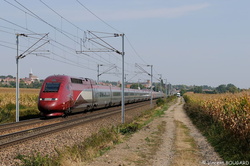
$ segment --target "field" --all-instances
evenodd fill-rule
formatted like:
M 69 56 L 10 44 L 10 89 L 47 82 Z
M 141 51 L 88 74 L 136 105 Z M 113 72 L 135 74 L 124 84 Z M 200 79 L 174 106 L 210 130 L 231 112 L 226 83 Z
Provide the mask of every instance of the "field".
M 0 123 L 9 122 L 13 122 L 15 119 L 16 98 L 16 89 L 14 88 L 0 88 Z M 40 113 L 39 112 L 37 108 L 37 103 L 38 99 L 39 89 L 22 89 L 21 87 L 20 92 L 20 98 L 19 102 L 20 106 L 20 118 L 27 118 L 31 116 L 36 116 Z
M 231 94 L 233 93 L 219 94 L 204 94 L 186 93 L 184 97 L 186 102 L 185 108 L 188 114 L 196 125 L 202 130 L 203 134 L 208 136 L 208 140 L 210 140 L 216 146 L 218 151 L 222 150 L 224 148 L 221 155 L 226 157 L 227 159 L 231 159 L 235 157 L 237 159 L 245 159 L 246 156 L 248 160 L 250 155 L 247 149 L 250 147 L 250 91 L 245 91 L 239 93 Z M 228 150 L 237 152 L 237 156 L 228 155 Z M 227 145 L 229 146 L 227 150 L 225 150 Z

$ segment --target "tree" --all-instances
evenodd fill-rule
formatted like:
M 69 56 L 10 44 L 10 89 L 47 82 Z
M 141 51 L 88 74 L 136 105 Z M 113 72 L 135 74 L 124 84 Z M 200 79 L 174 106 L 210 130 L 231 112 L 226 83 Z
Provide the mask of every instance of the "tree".
M 239 91 L 237 87 L 235 85 L 231 84 L 227 84 L 227 91 L 231 93 L 235 93 Z
M 135 83 L 131 85 L 130 88 L 133 89 L 138 89 L 138 83 Z M 146 87 L 141 84 L 139 84 L 140 89 L 146 89 L 144 88 Z
M 11 87 L 16 87 L 16 82 L 15 81 L 11 81 L 9 82 L 10 86 Z
M 41 88 L 42 84 L 42 81 L 35 80 L 35 81 L 28 85 L 27 84 L 27 88 L 37 88 L 35 89 Z
M 227 91 L 227 86 L 224 84 L 220 85 L 214 90 L 218 93 L 226 93 Z
M 183 96 L 183 94 L 187 92 L 185 89 L 181 89 L 180 92 L 181 96 Z
M 27 88 L 27 86 L 23 80 L 21 78 L 20 80 L 19 87 L 22 88 Z
M 239 92 L 239 90 L 235 85 L 231 84 L 226 84 L 228 85 L 223 84 L 221 85 L 220 85 L 215 89 L 216 93 L 228 93 L 226 92 L 234 93 Z
M 157 92 L 162 90 L 160 83 L 153 83 L 153 91 L 156 91 Z
M 194 93 L 202 93 L 203 91 L 202 90 L 202 86 L 194 86 L 194 91 L 193 89 Z

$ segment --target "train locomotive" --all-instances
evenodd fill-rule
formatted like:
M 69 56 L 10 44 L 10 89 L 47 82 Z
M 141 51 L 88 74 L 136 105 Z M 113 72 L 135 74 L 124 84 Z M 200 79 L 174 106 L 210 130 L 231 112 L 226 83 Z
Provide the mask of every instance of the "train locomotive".
M 87 78 L 78 78 L 65 75 L 54 75 L 46 78 L 44 81 L 39 94 L 38 103 L 38 108 L 42 116 L 46 117 L 59 116 L 65 116 L 73 112 L 78 112 L 88 110 L 113 106 L 121 104 L 121 88 L 119 87 L 99 85 L 94 80 Z M 125 104 L 130 103 L 141 101 L 150 100 L 151 96 L 150 90 L 145 90 L 129 89 L 125 88 L 124 92 L 125 98 Z M 164 94 L 160 92 L 152 92 L 152 98 L 159 98 L 164 96 Z

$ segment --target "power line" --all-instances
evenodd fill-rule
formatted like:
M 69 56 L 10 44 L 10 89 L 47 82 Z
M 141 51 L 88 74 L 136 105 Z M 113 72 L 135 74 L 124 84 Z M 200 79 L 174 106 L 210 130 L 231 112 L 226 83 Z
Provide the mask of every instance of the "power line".
M 54 26 L 40 17 L 29 9 L 16 0 L 14 1 L 17 3 L 29 12 L 31 13 L 31 17 L 32 16 L 48 25 L 65 36 L 69 39 L 78 44 L 80 43 L 76 41 L 69 36 L 70 35 L 74 37 L 77 37 L 72 34 L 65 31 L 61 30 L 58 28 Z
M 128 38 L 126 36 L 126 39 L 128 42 L 130 46 L 136 55 L 146 64 L 149 64 L 143 59 L 142 58 L 135 49 L 134 47 Z
M 53 52 L 51 52 L 52 54 L 61 58 L 65 60 L 66 61 L 64 61 L 50 57 L 44 56 L 40 56 L 42 57 L 56 61 L 70 65 L 86 69 L 90 70 L 95 71 L 95 69 L 92 69 L 88 67 L 82 65 L 78 65 L 80 64 L 74 62 L 69 59 L 63 57 Z M 69 63 L 70 62 L 72 63 Z
M 72 51 L 72 52 L 76 51 L 74 49 L 68 46 L 57 41 L 53 39 L 50 39 L 51 43 L 50 44 L 58 49 L 59 49 L 65 52 L 67 50 L 61 49 L 64 48 L 66 48 Z M 13 25 L 18 27 L 22 29 L 25 29 L 25 31 L 29 31 L 31 33 L 39 35 L 41 34 L 38 34 L 33 31 L 23 27 L 8 20 L 3 18 L 0 18 L 2 20 Z M 61 60 L 57 60 L 60 62 L 66 63 L 67 64 L 74 65 L 80 67 L 80 65 L 76 63 L 68 63 Z M 17 49 L 15 47 L 11 47 L 6 45 L 0 44 L 1 46 L 15 50 Z M 62 48 L 58 47 L 55 46 L 57 45 L 54 45 L 57 44 L 60 45 Z M 58 55 L 56 56 L 60 57 L 58 54 L 51 52 L 54 55 Z M 65 60 L 67 61 L 71 61 L 70 59 L 66 58 Z M 46 57 L 46 58 L 51 59 L 53 58 Z M 76 56 L 76 54 L 73 55 Z M 33 38 L 35 37 L 30 37 Z M 89 69 L 92 70 L 94 69 Z M 13 32 L 12 34 L 14 34 Z M 44 55 L 43 57 L 45 57 Z M 55 44 L 54 43 L 53 45 L 54 42 Z
M 122 33 L 122 32 L 112 26 L 105 21 L 101 18 L 98 16 L 88 8 L 84 5 L 78 0 L 76 0 L 80 5 L 93 15 L 106 25 L 116 31 Z M 138 53 L 135 49 L 131 42 L 130 41 L 126 35 L 125 37 L 129 44 L 132 49 L 137 56 L 146 64 L 148 64 Z
M 22 5 L 22 4 L 15 0 L 17 3 L 28 11 L 31 12 L 29 13 L 28 14 L 30 15 L 41 21 L 42 21 L 50 26 L 61 33 L 65 35 L 61 30 L 58 30 L 60 29 L 52 25 L 46 21 L 44 20 L 36 14 L 30 10 L 26 7 Z M 54 10 L 55 9 L 50 8 L 47 4 L 43 3 L 45 5 L 48 7 L 55 13 L 66 20 L 72 24 L 70 25 L 73 25 L 79 29 L 82 30 L 82 29 L 72 23 L 66 19 L 61 15 Z M 26 13 L 28 12 L 25 11 L 18 7 L 8 2 L 8 3 L 22 11 Z M 66 46 L 62 44 L 60 45 L 63 45 L 64 47 Z M 71 50 L 75 50 L 71 48 L 70 48 Z M 67 47 L 69 48 L 67 45 L 66 47 Z M 32 13 L 31 15 L 30 13 Z M 74 37 L 76 37 L 75 35 Z M 75 40 L 74 42 L 76 42 Z
M 12 47 L 6 45 L 0 44 L 0 46 L 5 47 L 11 49 L 16 50 L 16 48 Z
M 81 6 L 93 15 L 102 22 L 109 27 L 114 30 L 118 32 L 123 34 L 124 33 L 120 31 L 115 28 L 109 24 L 101 18 L 98 16 L 84 5 L 78 0 L 76 0 Z
M 72 54 L 72 52 L 75 52 L 75 49 L 70 46 L 59 41 L 50 37 L 49 40 L 51 41 L 50 45 L 51 45 L 57 49 L 57 51 L 60 50 L 72 56 L 72 55 L 78 58 L 85 59 L 87 59 L 92 62 L 97 64 L 101 62 L 104 63 L 111 64 L 110 60 L 118 60 L 116 61 L 121 61 L 120 57 L 116 56 L 115 57 L 113 53 L 106 53 L 111 59 L 109 60 L 104 56 L 99 53 L 92 53 L 99 57 L 99 58 L 94 57 L 96 56 L 89 56 L 91 55 L 85 53 L 86 56 L 77 56 L 76 54 Z M 26 6 L 22 4 L 16 0 L 15 1 L 19 6 L 16 5 L 6 0 L 3 0 L 7 3 L 19 10 L 25 13 L 25 15 L 28 15 L 44 23 L 53 28 L 53 29 L 69 39 L 75 43 L 80 44 L 80 40 L 78 41 L 76 40 L 81 39 L 77 34 L 77 36 L 72 34 L 72 33 L 65 31 L 57 27 L 50 23 L 46 20 L 42 18 L 37 14 L 31 10 Z M 42 0 L 40 0 L 40 2 L 54 13 L 63 20 L 64 20 L 69 24 L 76 28 L 78 30 L 82 32 L 84 32 L 84 30 L 72 22 L 60 13 L 58 12 Z M 82 7 L 93 15 L 106 25 L 112 29 L 118 32 L 120 32 L 120 31 L 109 24 L 89 9 L 78 0 L 76 0 Z M 16 26 L 17 27 L 22 29 L 26 32 L 27 31 L 34 33 L 36 33 L 29 29 L 28 28 L 26 23 L 26 27 L 23 27 L 7 19 L 1 18 L 0 19 L 2 20 Z M 147 63 L 138 53 L 130 41 L 127 36 L 125 36 L 127 41 L 129 45 L 137 56 L 141 59 L 140 60 L 147 64 Z M 92 43 L 92 45 L 100 49 L 100 48 L 104 46 L 97 43 Z M 132 67 L 128 67 L 129 70 L 126 70 L 126 72 L 132 73 L 131 68 Z M 135 65 L 125 62 L 126 65 L 130 66 Z M 6 31 L 5 32 L 5 33 L 12 34 L 10 32 Z M 114 33 L 103 33 L 109 35 Z M 100 32 L 94 31 L 97 33 L 102 33 L 104 32 Z M 13 29 L 14 31 L 17 29 Z M 5 46 L 7 46 L 6 43 Z
M 47 4 L 41 0 L 39 1 L 52 11 L 60 17 L 66 21 L 73 26 L 82 31 L 85 31 L 79 27 L 64 17 L 53 9 Z
M 35 32 L 26 28 L 21 26 L 6 19 L 2 18 L 0 18 L 1 19 L 4 21 L 16 26 L 20 28 L 28 31 L 34 34 L 37 34 Z M 66 48 L 72 51 L 74 51 L 76 50 L 70 47 L 55 40 L 51 39 L 50 40 L 60 45 L 64 48 Z M 20 9 L 19 7 L 18 9 Z M 9 34 L 11 34 L 10 32 Z

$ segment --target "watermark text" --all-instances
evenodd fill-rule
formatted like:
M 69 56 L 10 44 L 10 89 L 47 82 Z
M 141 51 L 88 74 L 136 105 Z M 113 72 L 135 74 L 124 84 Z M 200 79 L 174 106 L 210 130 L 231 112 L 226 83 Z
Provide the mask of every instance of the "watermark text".
M 210 161 L 203 160 L 201 163 L 205 165 L 233 165 L 231 166 L 238 165 L 250 165 L 250 162 L 248 161 L 212 161 L 208 160 Z

